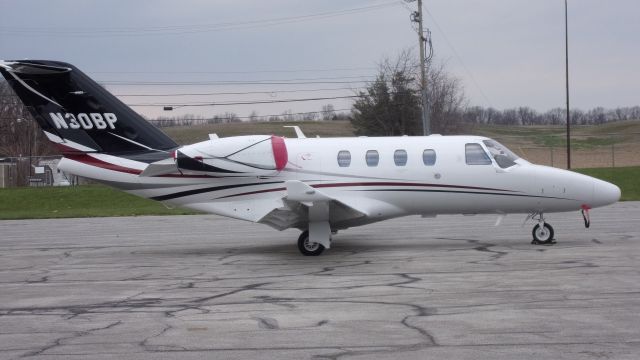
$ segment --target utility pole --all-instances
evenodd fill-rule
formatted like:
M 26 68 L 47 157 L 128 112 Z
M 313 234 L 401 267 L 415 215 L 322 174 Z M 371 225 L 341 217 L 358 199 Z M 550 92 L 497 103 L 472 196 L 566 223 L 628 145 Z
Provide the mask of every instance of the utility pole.
M 431 57 L 431 45 L 430 48 L 430 54 L 428 60 L 425 52 L 425 48 L 428 41 L 430 45 L 430 39 L 425 34 L 423 27 L 423 17 L 422 0 L 417 0 L 418 8 L 416 12 L 412 13 L 411 18 L 412 21 L 418 23 L 418 37 L 420 49 L 420 69 L 421 77 L 420 81 L 421 87 L 422 113 L 423 136 L 431 135 L 430 126 L 429 109 L 427 89 L 426 63 Z M 411 2 L 415 0 L 406 0 L 404 1 Z
M 570 133 L 570 115 L 569 92 L 569 63 L 568 40 L 568 9 L 567 0 L 565 0 L 565 39 L 566 73 L 566 127 L 567 131 L 566 135 L 567 149 L 567 169 L 571 169 L 571 156 Z

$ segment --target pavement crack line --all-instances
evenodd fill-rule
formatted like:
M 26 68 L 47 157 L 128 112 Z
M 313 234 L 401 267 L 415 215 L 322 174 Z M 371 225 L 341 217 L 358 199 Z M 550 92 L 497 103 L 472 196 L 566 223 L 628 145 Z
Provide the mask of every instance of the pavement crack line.
M 39 349 L 28 352 L 20 356 L 20 358 L 24 358 L 37 356 L 42 355 L 46 352 L 54 348 L 64 345 L 65 341 L 79 338 L 88 335 L 92 334 L 93 332 L 110 329 L 123 323 L 119 320 L 105 326 L 79 331 L 74 331 L 71 335 L 62 337 L 55 339 L 53 343 L 47 345 Z

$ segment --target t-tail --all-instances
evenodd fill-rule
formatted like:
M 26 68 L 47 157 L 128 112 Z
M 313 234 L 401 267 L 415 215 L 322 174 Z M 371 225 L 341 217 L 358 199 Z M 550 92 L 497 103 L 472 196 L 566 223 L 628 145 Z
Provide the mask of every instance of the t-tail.
M 20 60 L 22 61 L 0 61 L 0 72 L 38 123 L 50 141 L 54 143 L 65 156 L 89 153 L 104 153 L 123 156 L 144 153 L 167 153 L 179 146 L 174 141 L 74 66 L 66 63 L 53 61 Z

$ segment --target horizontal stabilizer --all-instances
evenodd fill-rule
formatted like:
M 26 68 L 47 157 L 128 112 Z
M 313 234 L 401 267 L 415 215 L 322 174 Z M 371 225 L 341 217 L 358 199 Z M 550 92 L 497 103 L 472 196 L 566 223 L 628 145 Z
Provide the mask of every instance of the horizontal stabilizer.
M 164 175 L 178 172 L 178 168 L 173 158 L 169 158 L 160 161 L 149 164 L 139 176 L 142 177 L 150 177 Z

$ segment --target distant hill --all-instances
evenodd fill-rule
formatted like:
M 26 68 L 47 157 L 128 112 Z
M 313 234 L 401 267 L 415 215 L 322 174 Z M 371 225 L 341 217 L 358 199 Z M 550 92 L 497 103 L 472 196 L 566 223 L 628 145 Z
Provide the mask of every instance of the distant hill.
M 296 137 L 294 130 L 290 128 L 286 128 L 283 126 L 299 126 L 307 137 L 314 137 L 318 135 L 322 137 L 330 137 L 353 136 L 353 129 L 349 121 L 301 121 L 296 122 L 251 122 L 211 124 L 188 126 L 167 127 L 161 129 L 167 134 L 180 144 L 188 144 L 209 139 L 207 135 L 215 133 L 221 137 L 262 134 L 283 136 L 290 137 Z
M 295 137 L 294 129 L 283 127 L 296 125 L 301 128 L 307 137 L 330 137 L 353 136 L 355 131 L 348 121 L 307 121 L 303 122 L 248 122 L 169 127 L 162 129 L 180 144 L 188 144 L 208 139 L 208 134 L 216 133 L 221 137 L 256 134 L 271 134 L 289 137 Z M 527 146 L 565 146 L 565 126 L 511 126 L 489 125 L 467 125 L 462 133 L 470 135 L 480 135 L 494 138 L 508 145 Z M 603 125 L 591 126 L 572 126 L 572 143 L 577 148 L 586 148 L 611 145 L 614 141 L 617 144 L 632 142 L 636 143 L 640 142 L 640 120 L 633 121 L 611 122 Z
M 489 125 L 470 125 L 465 128 L 468 134 L 480 135 L 490 137 L 502 142 L 506 145 L 531 146 L 558 147 L 566 146 L 566 129 L 565 125 L 555 126 L 511 126 Z M 571 130 L 572 146 L 577 149 L 585 148 L 586 149 L 601 146 L 607 146 L 614 144 L 640 143 L 640 120 L 611 122 L 602 125 L 572 126 Z

